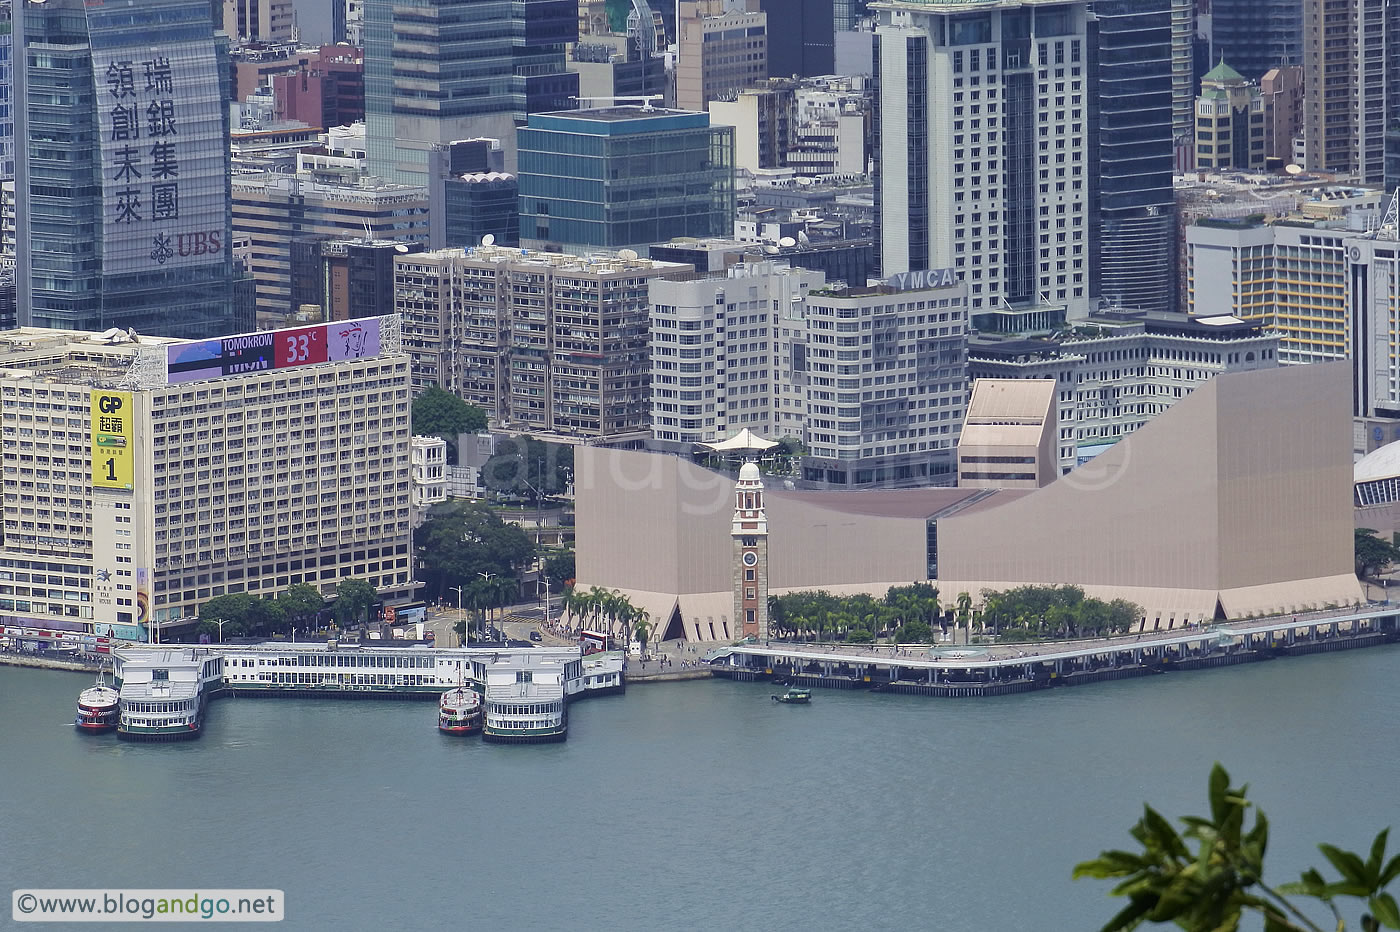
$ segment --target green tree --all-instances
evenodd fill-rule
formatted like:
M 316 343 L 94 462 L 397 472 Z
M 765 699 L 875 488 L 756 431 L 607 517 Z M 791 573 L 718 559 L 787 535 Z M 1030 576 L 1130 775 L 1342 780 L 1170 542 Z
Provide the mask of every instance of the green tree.
M 542 442 L 526 435 L 513 439 L 501 440 L 496 447 L 496 453 L 484 465 L 482 471 L 483 485 L 497 493 L 531 501 L 537 501 L 536 489 L 546 497 L 562 494 L 568 489 L 573 477 L 573 449 L 571 445 Z
M 643 611 L 636 616 L 633 627 L 633 636 L 640 644 L 642 655 L 644 659 L 646 655 L 648 642 L 652 631 L 652 627 L 648 619 L 648 614 Z
M 336 596 L 333 607 L 337 620 L 342 627 L 347 627 L 365 619 L 368 611 L 378 598 L 375 588 L 365 580 L 347 577 L 342 579 L 337 583 Z
M 933 639 L 932 630 L 928 624 L 919 620 L 906 621 L 900 626 L 896 634 L 896 640 L 900 643 L 931 643 Z
M 216 638 L 220 636 L 224 639 L 248 635 L 253 621 L 255 597 L 246 593 L 233 593 L 212 598 L 199 607 L 198 616 L 200 620 L 197 629 L 197 633 Z
M 436 386 L 431 386 L 413 399 L 411 410 L 412 433 L 419 436 L 440 436 L 447 440 L 454 448 L 459 434 L 479 432 L 487 427 L 487 416 L 483 410 Z
M 303 583 L 292 586 L 278 597 L 277 601 L 287 621 L 294 627 L 311 627 L 319 613 L 325 606 L 325 600 L 316 587 Z
M 1217 762 L 1209 778 L 1209 817 L 1185 816 L 1181 833 L 1149 805 L 1130 833 L 1141 847 L 1140 851 L 1109 850 L 1074 867 L 1074 877 L 1112 878 L 1120 881 L 1110 894 L 1128 898 L 1128 904 L 1103 927 L 1103 932 L 1125 932 L 1146 923 L 1172 923 L 1187 932 L 1237 932 L 1244 914 L 1261 916 L 1265 932 L 1323 932 L 1290 897 L 1318 899 L 1332 911 L 1337 932 L 1348 928 L 1341 909 L 1347 899 L 1365 904 L 1359 920 L 1360 932 L 1379 932 L 1380 928 L 1400 929 L 1400 909 L 1386 887 L 1400 875 L 1400 855 L 1385 861 L 1388 829 L 1376 836 L 1367 858 L 1323 843 L 1317 847 L 1342 877 L 1330 882 L 1316 868 L 1305 871 L 1298 882 L 1274 886 L 1264 882 L 1264 862 L 1270 830 L 1265 815 L 1256 809 L 1253 827 L 1248 825 L 1247 786 L 1231 787 L 1228 772 Z
M 518 526 L 504 523 L 490 507 L 477 502 L 450 502 L 434 508 L 414 536 L 416 558 L 423 571 L 426 590 L 433 598 L 445 598 L 449 588 L 477 579 L 483 572 L 498 576 L 516 576 L 534 558 L 535 548 L 528 535 Z
M 561 590 L 569 582 L 575 578 L 575 554 L 572 548 L 553 551 L 544 561 L 544 572 L 555 589 Z
M 1400 561 L 1400 548 L 1378 536 L 1378 531 L 1368 528 L 1355 528 L 1354 533 L 1354 551 L 1356 575 L 1360 577 L 1373 576 L 1382 572 L 1392 564 Z

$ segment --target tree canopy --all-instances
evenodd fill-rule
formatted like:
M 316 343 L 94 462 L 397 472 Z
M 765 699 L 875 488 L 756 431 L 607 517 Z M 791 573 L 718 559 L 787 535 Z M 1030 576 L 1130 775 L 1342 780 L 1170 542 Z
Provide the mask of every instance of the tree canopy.
M 553 551 L 544 561 L 544 572 L 554 588 L 560 591 L 575 578 L 575 553 L 572 548 Z
M 902 630 L 912 643 L 932 641 L 932 625 L 940 623 L 941 613 L 937 589 L 927 582 L 908 585 L 890 588 L 883 601 L 866 594 L 835 596 L 824 590 L 806 591 L 770 596 L 768 602 L 770 632 L 776 636 L 839 640 L 860 643 L 870 642 L 879 637 L 893 635 L 898 639 Z
M 486 504 L 474 502 L 451 502 L 432 508 L 427 519 L 414 536 L 416 557 L 423 571 L 427 592 L 435 598 L 447 598 L 449 587 L 473 584 L 484 572 L 493 576 L 514 577 L 534 558 L 535 547 L 526 533 L 518 526 L 506 523 Z
M 1327 928 L 1342 932 L 1347 929 L 1345 910 L 1360 910 L 1359 930 L 1366 932 L 1400 928 L 1400 908 L 1386 888 L 1400 875 L 1400 854 L 1386 860 L 1388 828 L 1377 835 L 1366 857 L 1323 843 L 1317 848 L 1341 877 L 1330 881 L 1315 867 L 1304 872 L 1298 882 L 1272 886 L 1264 878 L 1264 861 L 1269 838 L 1269 824 L 1263 812 L 1255 809 L 1254 825 L 1248 826 L 1247 786 L 1232 787 L 1227 771 L 1217 762 L 1209 777 L 1209 816 L 1183 816 L 1181 832 L 1149 805 L 1130 833 L 1140 846 L 1141 851 L 1109 850 L 1074 867 L 1074 877 L 1111 878 L 1120 881 L 1110 895 L 1128 898 L 1128 904 L 1103 927 L 1103 932 L 1127 932 L 1145 923 L 1172 924 L 1187 932 L 1237 932 L 1246 913 L 1262 918 L 1265 932 L 1319 932 L 1323 930 L 1300 908 L 1299 899 L 1321 901 L 1334 916 Z
M 1083 590 L 1075 586 L 1045 586 L 1027 585 L 999 592 L 983 589 L 984 605 L 979 619 L 983 627 L 992 626 L 1003 640 L 1024 640 L 1104 635 L 1114 633 L 1126 633 L 1139 625 L 1145 611 L 1134 603 L 1119 598 L 1109 602 L 1085 596 Z
M 419 436 L 441 436 L 455 447 L 459 434 L 481 431 L 487 427 L 487 416 L 483 410 L 436 386 L 430 386 L 413 399 L 411 410 L 412 433 Z
M 490 491 L 536 501 L 535 489 L 547 497 L 565 493 L 573 478 L 573 449 L 571 445 L 542 442 L 526 435 L 518 438 L 502 440 L 496 445 L 496 453 L 483 465 L 482 482 Z
M 1379 537 L 1376 530 L 1369 528 L 1355 528 L 1354 533 L 1354 550 L 1356 574 L 1359 578 L 1379 574 L 1393 564 L 1400 561 L 1400 549 L 1391 542 Z
M 367 619 L 368 609 L 379 599 L 375 588 L 365 580 L 353 578 L 344 578 L 338 582 L 333 606 L 338 623 L 344 627 Z

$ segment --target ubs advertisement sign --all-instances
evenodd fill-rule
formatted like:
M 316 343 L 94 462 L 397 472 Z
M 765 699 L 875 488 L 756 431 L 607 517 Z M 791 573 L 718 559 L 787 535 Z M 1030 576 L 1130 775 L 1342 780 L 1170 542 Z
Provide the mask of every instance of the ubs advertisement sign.
M 133 415 L 133 396 L 131 392 L 109 391 L 93 391 L 90 396 L 90 421 L 92 484 L 95 488 L 131 490 L 133 486 L 134 467 L 132 419 Z
M 305 327 L 167 345 L 167 382 L 176 384 L 264 370 L 284 369 L 320 363 L 378 356 L 381 352 L 379 318 L 367 318 Z
M 216 51 L 212 37 L 187 41 L 94 47 L 92 56 L 96 86 L 103 195 L 104 270 L 113 274 L 205 264 L 223 257 L 226 246 L 224 191 L 227 141 L 224 137 Z

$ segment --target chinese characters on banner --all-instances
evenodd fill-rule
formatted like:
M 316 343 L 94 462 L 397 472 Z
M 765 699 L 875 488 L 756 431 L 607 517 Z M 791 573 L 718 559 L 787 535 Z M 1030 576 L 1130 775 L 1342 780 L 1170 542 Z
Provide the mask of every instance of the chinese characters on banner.
M 146 220 L 153 222 L 179 220 L 179 161 L 175 140 L 179 133 L 171 65 L 168 57 L 157 56 L 141 61 L 120 59 L 109 62 L 105 76 L 111 123 L 108 142 L 121 145 L 115 151 L 115 164 L 108 165 L 109 181 L 118 183 L 113 209 L 115 223 L 128 225 Z M 173 245 L 168 240 L 156 245 L 153 256 L 159 264 L 173 256 Z M 158 254 L 169 252 L 163 259 Z
M 94 390 L 90 397 L 90 421 L 92 485 L 96 488 L 131 490 L 133 486 L 134 463 L 132 419 L 134 415 L 133 396 L 130 392 Z
M 119 273 L 204 263 L 221 259 L 226 249 L 225 208 L 221 194 L 226 181 L 224 118 L 220 101 L 218 59 L 211 39 L 112 49 L 105 60 L 94 56 L 103 191 L 104 269 Z

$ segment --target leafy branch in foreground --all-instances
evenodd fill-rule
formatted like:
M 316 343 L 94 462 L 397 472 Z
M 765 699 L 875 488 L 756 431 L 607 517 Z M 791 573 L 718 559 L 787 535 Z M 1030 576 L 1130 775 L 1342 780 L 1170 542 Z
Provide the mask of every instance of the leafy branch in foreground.
M 1074 867 L 1074 877 L 1122 878 L 1111 894 L 1128 898 L 1128 904 L 1103 927 L 1103 932 L 1126 932 L 1146 923 L 1173 923 L 1187 932 L 1236 932 L 1245 913 L 1262 916 L 1265 932 L 1323 932 L 1290 897 L 1321 901 L 1333 912 L 1336 932 L 1348 929 L 1338 900 L 1362 900 L 1366 908 L 1359 921 L 1360 932 L 1400 929 L 1400 909 L 1385 888 L 1400 875 L 1400 855 L 1384 860 L 1389 829 L 1379 832 L 1366 859 L 1324 843 L 1318 848 L 1342 877 L 1330 882 L 1316 869 L 1307 870 L 1298 882 L 1272 887 L 1262 880 L 1269 827 L 1264 813 L 1256 809 L 1253 826 L 1247 829 L 1247 786 L 1231 787 L 1228 772 L 1217 762 L 1209 778 L 1210 817 L 1183 816 L 1181 832 L 1149 805 L 1131 833 L 1143 849 L 1139 853 L 1112 849 Z

